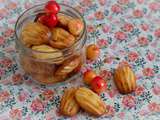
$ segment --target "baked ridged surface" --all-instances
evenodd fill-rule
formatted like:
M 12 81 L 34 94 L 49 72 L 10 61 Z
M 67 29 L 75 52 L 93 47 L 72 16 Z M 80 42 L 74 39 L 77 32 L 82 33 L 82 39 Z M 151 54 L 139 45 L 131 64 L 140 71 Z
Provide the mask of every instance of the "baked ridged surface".
M 120 66 L 122 67 L 118 67 L 115 71 L 114 77 L 114 81 L 117 87 L 120 92 L 120 93 L 124 94 L 129 93 L 135 90 L 136 86 L 136 78 L 134 73 L 131 69 L 130 67 L 126 66 Z
M 99 96 L 90 90 L 90 89 L 82 87 L 83 88 L 80 88 L 76 91 L 75 96 L 77 101 L 81 108 L 82 108 L 86 111 L 92 114 L 93 115 L 98 116 L 103 115 L 106 111 L 105 103 L 101 100 Z

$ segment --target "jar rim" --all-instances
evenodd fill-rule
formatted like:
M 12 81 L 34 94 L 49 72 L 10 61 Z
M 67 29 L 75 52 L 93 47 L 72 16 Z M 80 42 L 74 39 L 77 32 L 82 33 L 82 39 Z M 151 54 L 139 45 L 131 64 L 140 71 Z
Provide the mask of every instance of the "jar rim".
M 18 23 L 21 18 L 29 11 L 37 7 L 39 7 L 44 5 L 47 3 L 43 3 L 35 5 L 28 9 L 23 12 L 18 18 L 15 25 L 15 32 L 16 40 L 23 48 L 24 49 L 27 51 L 29 51 L 37 53 L 55 53 L 55 51 L 52 51 L 46 52 L 34 50 L 28 47 L 23 44 L 18 36 L 17 29 Z M 68 5 L 61 3 L 58 4 L 61 6 L 63 6 L 73 10 L 79 15 L 81 20 L 83 21 L 84 27 L 84 28 L 80 36 L 72 46 L 62 49 L 58 49 L 63 52 L 64 52 L 69 50 L 73 48 L 80 42 L 82 37 L 85 35 L 86 31 L 86 23 L 83 16 L 82 15 L 79 11 L 72 7 Z M 82 46 L 84 46 L 85 42 L 86 44 L 86 40 L 85 38 Z

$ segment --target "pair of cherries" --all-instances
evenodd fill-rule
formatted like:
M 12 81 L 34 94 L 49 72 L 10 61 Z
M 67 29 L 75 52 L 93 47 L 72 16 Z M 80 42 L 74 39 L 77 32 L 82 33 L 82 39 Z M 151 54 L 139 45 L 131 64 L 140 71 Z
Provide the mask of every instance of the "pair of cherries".
M 46 3 L 44 10 L 45 8 L 45 13 L 47 14 L 43 14 L 38 17 L 37 21 L 49 27 L 50 28 L 55 27 L 57 25 L 58 21 L 57 14 L 60 10 L 60 6 L 59 5 L 56 1 L 52 0 L 48 2 L 47 1 L 47 5 Z
M 88 85 L 90 85 L 92 90 L 97 93 L 100 94 L 100 93 L 105 91 L 107 87 L 107 84 L 105 80 L 101 77 L 96 75 L 96 73 L 92 70 L 88 70 L 84 73 L 83 78 L 84 82 Z

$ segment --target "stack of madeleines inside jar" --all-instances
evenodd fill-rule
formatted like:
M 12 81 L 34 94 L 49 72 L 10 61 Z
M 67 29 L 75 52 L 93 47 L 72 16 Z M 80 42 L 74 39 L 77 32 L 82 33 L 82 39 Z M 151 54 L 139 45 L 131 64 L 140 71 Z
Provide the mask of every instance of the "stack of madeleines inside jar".
M 49 1 L 46 5 L 44 9 L 46 13 L 41 13 L 37 15 L 34 21 L 28 21 L 22 28 L 20 35 L 21 41 L 24 46 L 29 48 L 32 49 L 31 53 L 25 53 L 20 55 L 21 59 L 21 63 L 26 73 L 29 73 L 33 78 L 41 83 L 47 84 L 51 84 L 57 82 L 63 81 L 77 72 L 80 68 L 84 60 L 84 54 L 82 50 L 75 50 L 77 49 L 75 44 L 79 42 L 80 42 L 80 38 L 83 33 L 84 27 L 84 23 L 81 19 L 72 17 L 71 16 L 60 13 L 59 12 L 60 8 L 58 4 L 54 1 Z M 54 7 L 57 6 L 56 8 Z

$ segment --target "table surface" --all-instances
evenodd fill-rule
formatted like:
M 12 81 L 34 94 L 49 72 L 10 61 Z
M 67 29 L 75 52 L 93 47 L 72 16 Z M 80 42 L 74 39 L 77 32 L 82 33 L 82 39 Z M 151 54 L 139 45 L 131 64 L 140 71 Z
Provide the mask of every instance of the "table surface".
M 160 120 L 160 1 L 158 0 L 62 0 L 57 1 L 73 6 L 81 12 L 86 20 L 88 33 L 88 43 L 92 43 L 96 42 L 101 49 L 101 56 L 97 61 L 93 62 L 88 61 L 87 69 L 93 69 L 105 79 L 108 81 L 108 89 L 100 95 L 105 102 L 109 111 L 103 116 L 96 119 L 115 120 L 141 120 L 145 119 L 150 120 Z M 55 87 L 51 86 L 44 86 L 33 83 L 31 78 L 25 74 L 18 64 L 16 51 L 14 46 L 15 44 L 14 28 L 17 17 L 26 9 L 29 8 L 35 4 L 42 2 L 42 0 L 0 0 L 0 120 L 18 119 L 19 120 L 56 120 L 68 119 L 75 120 L 79 119 L 83 120 L 86 119 L 90 120 L 95 118 L 82 111 L 80 111 L 77 115 L 70 118 L 64 117 L 60 115 L 58 109 L 61 97 L 65 89 L 70 87 L 83 85 L 80 77 L 75 80 Z M 129 64 L 135 72 L 137 77 L 137 83 L 138 85 L 136 89 L 132 94 L 124 95 L 119 94 L 113 82 L 112 75 L 113 71 L 117 66 L 119 64 Z

